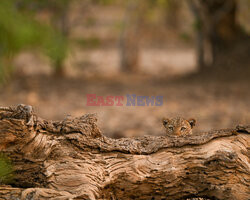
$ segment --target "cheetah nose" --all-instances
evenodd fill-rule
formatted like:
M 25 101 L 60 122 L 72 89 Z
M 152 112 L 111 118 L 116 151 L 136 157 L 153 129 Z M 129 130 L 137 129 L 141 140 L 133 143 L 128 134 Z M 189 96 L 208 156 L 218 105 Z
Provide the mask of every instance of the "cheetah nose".
M 176 128 L 174 131 L 175 135 L 181 135 L 181 128 Z
M 180 135 L 180 131 L 179 130 L 175 130 L 177 131 L 174 131 L 174 135 Z

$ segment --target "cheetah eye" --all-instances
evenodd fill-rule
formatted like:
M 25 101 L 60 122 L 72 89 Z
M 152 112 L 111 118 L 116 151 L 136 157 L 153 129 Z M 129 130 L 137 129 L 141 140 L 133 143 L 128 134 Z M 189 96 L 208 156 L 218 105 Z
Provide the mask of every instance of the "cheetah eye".
M 173 126 L 168 126 L 168 129 L 172 131 L 173 131 Z
M 182 127 L 181 130 L 182 131 L 186 130 L 186 127 Z

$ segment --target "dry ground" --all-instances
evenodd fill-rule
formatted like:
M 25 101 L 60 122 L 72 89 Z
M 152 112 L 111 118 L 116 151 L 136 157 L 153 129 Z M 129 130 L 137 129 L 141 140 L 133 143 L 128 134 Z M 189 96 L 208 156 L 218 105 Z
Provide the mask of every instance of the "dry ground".
M 179 78 L 159 78 L 146 75 L 129 75 L 121 74 L 113 77 L 105 78 L 100 76 L 80 78 L 57 78 L 50 76 L 42 75 L 17 77 L 10 83 L 2 88 L 0 94 L 0 106 L 7 106 L 21 103 L 33 105 L 36 113 L 43 118 L 57 120 L 62 119 L 68 115 L 77 116 L 87 113 L 97 113 L 99 117 L 98 123 L 103 133 L 112 137 L 131 136 L 135 136 L 147 134 L 160 135 L 165 133 L 161 123 L 161 117 L 167 117 L 182 116 L 187 118 L 192 117 L 197 119 L 196 131 L 206 131 L 212 129 L 226 128 L 233 127 L 240 123 L 245 124 L 250 122 L 250 93 L 248 80 L 217 81 L 213 80 L 205 80 L 201 81 L 190 78 L 183 79 Z M 164 101 L 163 106 L 135 107 L 119 106 L 105 107 L 92 107 L 86 106 L 86 94 L 95 94 L 101 96 L 134 94 L 138 95 L 151 96 L 160 95 L 164 97 Z

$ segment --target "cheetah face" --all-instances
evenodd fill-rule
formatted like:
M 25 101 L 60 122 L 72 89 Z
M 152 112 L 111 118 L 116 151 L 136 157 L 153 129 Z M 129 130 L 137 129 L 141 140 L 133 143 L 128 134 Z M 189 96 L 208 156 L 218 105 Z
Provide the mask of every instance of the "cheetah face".
M 176 136 L 184 135 L 188 135 L 192 134 L 192 128 L 195 126 L 196 120 L 194 119 L 185 120 L 185 119 L 178 117 L 176 118 L 168 119 L 164 118 L 163 121 L 162 119 L 163 125 L 166 129 L 167 136 L 168 135 L 178 135 Z

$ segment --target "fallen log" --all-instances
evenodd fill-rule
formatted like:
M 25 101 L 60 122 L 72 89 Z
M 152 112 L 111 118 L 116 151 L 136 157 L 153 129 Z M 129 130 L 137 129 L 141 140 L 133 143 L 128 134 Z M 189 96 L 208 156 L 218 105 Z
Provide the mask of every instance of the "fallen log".
M 95 115 L 88 114 L 75 118 L 67 118 L 62 121 L 52 121 L 41 119 L 33 112 L 32 106 L 20 105 L 16 107 L 0 107 L 0 148 L 1 154 L 8 158 L 12 164 L 12 177 L 7 184 L 0 179 L 0 199 L 108 199 L 116 200 L 141 199 L 184 199 L 198 197 L 223 200 L 246 200 L 250 198 L 250 165 L 249 161 L 250 149 L 249 143 L 250 139 L 250 126 L 238 126 L 234 129 L 226 129 L 194 134 L 190 136 L 177 137 L 159 136 L 146 136 L 134 138 L 126 138 L 114 139 L 104 136 L 96 125 L 97 119 Z

